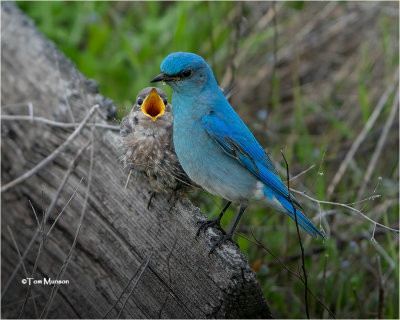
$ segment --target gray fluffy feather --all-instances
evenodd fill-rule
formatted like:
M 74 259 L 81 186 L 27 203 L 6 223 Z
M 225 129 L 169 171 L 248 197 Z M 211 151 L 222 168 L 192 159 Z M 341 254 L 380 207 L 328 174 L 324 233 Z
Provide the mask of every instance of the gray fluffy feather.
M 148 185 L 150 189 L 156 192 L 167 192 L 189 186 L 194 183 L 186 175 L 181 166 L 175 152 L 173 142 L 173 118 L 171 110 L 171 106 L 167 101 L 167 96 L 163 90 L 156 88 L 157 92 L 163 101 L 166 107 L 164 114 L 160 116 L 154 121 L 143 113 L 138 103 L 139 99 L 144 100 L 149 94 L 153 87 L 149 87 L 140 91 L 130 112 L 122 121 L 120 127 L 120 134 L 122 137 L 122 149 L 123 151 L 122 160 L 125 166 L 132 170 L 132 178 L 140 182 Z

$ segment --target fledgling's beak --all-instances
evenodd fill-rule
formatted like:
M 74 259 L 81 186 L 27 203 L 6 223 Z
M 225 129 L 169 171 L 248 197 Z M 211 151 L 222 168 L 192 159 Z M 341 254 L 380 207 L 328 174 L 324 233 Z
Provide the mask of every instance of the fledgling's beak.
M 150 93 L 143 102 L 141 109 L 144 114 L 152 118 L 153 121 L 155 121 L 157 117 L 161 116 L 164 112 L 166 107 L 165 106 L 162 99 L 160 97 L 157 92 L 155 88 L 153 88 Z
M 174 81 L 179 81 L 180 79 L 180 77 L 176 76 L 170 76 L 165 73 L 160 73 L 159 75 L 155 77 L 150 81 L 151 83 L 163 81 L 165 82 Z

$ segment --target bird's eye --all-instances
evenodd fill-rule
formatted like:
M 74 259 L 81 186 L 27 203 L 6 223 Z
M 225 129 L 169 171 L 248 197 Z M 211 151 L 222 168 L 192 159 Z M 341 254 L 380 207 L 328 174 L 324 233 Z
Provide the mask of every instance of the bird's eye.
M 141 106 L 143 102 L 143 99 L 139 98 L 137 102 L 138 105 Z
M 187 78 L 187 77 L 191 76 L 192 72 L 192 70 L 190 69 L 183 71 L 182 76 L 183 78 Z
M 163 101 L 164 105 L 167 105 L 168 102 L 167 99 L 164 99 Z

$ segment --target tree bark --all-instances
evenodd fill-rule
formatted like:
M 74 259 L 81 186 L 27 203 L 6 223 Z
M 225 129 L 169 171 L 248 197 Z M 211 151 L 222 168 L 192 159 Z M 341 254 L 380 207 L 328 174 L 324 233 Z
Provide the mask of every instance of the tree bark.
M 109 318 L 117 317 L 128 294 L 133 290 L 120 317 L 133 318 L 266 318 L 271 315 L 255 274 L 238 248 L 232 244 L 224 245 L 213 254 L 208 256 L 214 229 L 195 239 L 196 221 L 205 217 L 187 198 L 174 195 L 157 195 L 147 210 L 149 191 L 131 179 L 127 189 L 123 189 L 127 178 L 119 158 L 119 133 L 108 129 L 86 125 L 80 133 L 50 162 L 28 178 L 2 192 L 1 254 L 2 260 L 2 316 L 9 318 L 18 317 L 29 286 L 21 282 L 26 276 L 21 266 L 15 276 L 10 278 L 20 260 L 8 228 L 12 231 L 22 255 L 38 228 L 29 200 L 31 201 L 40 221 L 53 199 L 58 199 L 45 226 L 46 233 L 83 178 L 75 197 L 71 200 L 46 241 L 39 260 L 35 279 L 55 278 L 66 260 L 84 212 L 83 220 L 71 258 L 61 279 L 69 280 L 69 284 L 61 284 L 47 316 L 51 318 L 102 318 L 120 295 L 132 276 L 136 275 L 121 300 L 109 314 Z M 2 45 L 1 68 L 2 85 L 1 89 L 2 115 L 28 115 L 29 105 L 33 107 L 34 117 L 42 117 L 63 123 L 81 122 L 95 103 L 101 107 L 87 123 L 107 124 L 106 119 L 116 114 L 113 102 L 99 94 L 97 83 L 84 77 L 76 68 L 53 44 L 37 31 L 33 22 L 11 3 L 1 2 Z M 76 129 L 58 127 L 35 121 L 12 120 L 2 118 L 2 187 L 34 167 L 60 146 Z M 22 317 L 33 318 L 39 317 L 49 298 L 53 285 L 31 284 L 31 292 Z M 38 235 L 24 262 L 28 275 L 31 274 L 42 237 Z M 69 167 L 71 172 L 58 197 L 56 193 Z M 83 154 L 71 165 L 79 149 Z M 89 177 L 92 151 L 93 157 L 91 182 Z M 88 188 L 87 207 L 83 209 Z

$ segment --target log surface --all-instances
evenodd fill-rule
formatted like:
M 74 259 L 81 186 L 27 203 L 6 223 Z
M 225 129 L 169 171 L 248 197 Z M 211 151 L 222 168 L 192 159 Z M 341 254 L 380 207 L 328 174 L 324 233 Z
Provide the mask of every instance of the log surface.
M 259 284 L 245 257 L 235 245 L 229 243 L 209 256 L 211 238 L 218 231 L 210 230 L 195 239 L 196 222 L 206 217 L 186 198 L 173 195 L 157 195 L 147 210 L 149 190 L 132 180 L 124 190 L 127 174 L 122 167 L 119 148 L 120 138 L 118 132 L 98 127 L 93 131 L 94 139 L 91 145 L 92 130 L 87 126 L 61 154 L 31 177 L 2 193 L 1 253 L 2 265 L 2 317 L 18 317 L 28 287 L 20 282 L 26 276 L 21 267 L 7 288 L 9 279 L 19 260 L 8 229 L 11 229 L 20 251 L 24 252 L 38 227 L 29 202 L 31 201 L 40 219 L 56 194 L 66 172 L 79 149 L 87 145 L 73 168 L 45 227 L 46 232 L 83 178 L 78 191 L 56 224 L 45 245 L 37 267 L 36 279 L 49 278 L 55 279 L 69 251 L 78 228 L 88 185 L 92 150 L 94 155 L 92 177 L 85 214 L 75 248 L 63 277 L 70 283 L 61 285 L 48 314 L 48 318 L 102 318 L 110 308 L 138 269 L 144 270 L 140 278 L 137 274 L 127 291 L 139 280 L 120 317 L 129 318 L 263 318 L 272 317 Z M 32 104 L 35 117 L 42 117 L 60 122 L 81 122 L 93 105 L 100 104 L 100 109 L 89 122 L 107 123 L 106 118 L 114 116 L 115 108 L 112 101 L 99 94 L 97 83 L 84 77 L 68 59 L 48 40 L 38 32 L 33 22 L 11 3 L 1 2 L 2 51 L 1 60 L 1 91 L 2 115 L 29 115 L 28 105 Z M 37 122 L 3 119 L 2 124 L 2 186 L 31 169 L 50 154 L 67 139 L 75 129 L 57 127 Z M 36 313 L 32 298 L 28 299 L 23 318 L 35 318 L 40 315 L 49 297 L 52 285 L 32 285 L 32 292 L 37 308 Z M 40 236 L 26 256 L 25 265 L 29 275 L 32 271 L 40 241 Z M 108 316 L 113 319 L 117 316 L 128 293 L 124 293 L 122 300 Z

